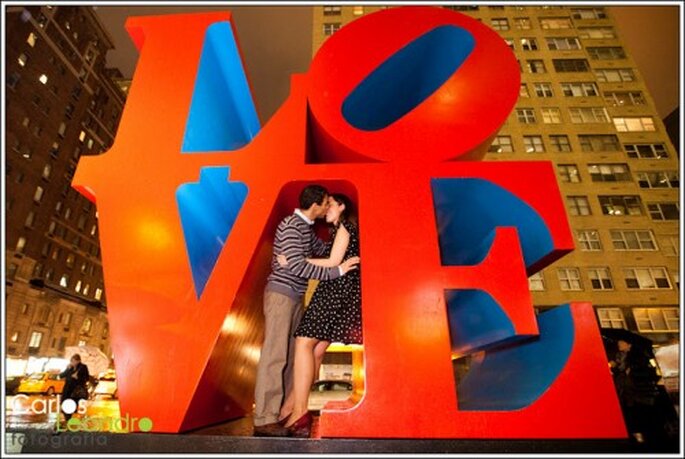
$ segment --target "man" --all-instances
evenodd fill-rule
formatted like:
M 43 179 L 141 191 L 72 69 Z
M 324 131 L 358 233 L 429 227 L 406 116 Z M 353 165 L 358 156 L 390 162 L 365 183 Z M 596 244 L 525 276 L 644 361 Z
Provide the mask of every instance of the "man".
M 326 250 L 326 244 L 315 236 L 312 227 L 316 219 L 324 217 L 328 209 L 328 191 L 320 185 L 311 185 L 304 188 L 299 197 L 299 208 L 291 215 L 282 220 L 277 229 L 274 242 L 271 272 L 267 280 L 264 296 L 265 334 L 256 378 L 254 428 L 254 436 L 287 436 L 288 430 L 279 423 L 279 415 L 284 396 L 289 391 L 292 384 L 292 374 L 294 347 L 294 332 L 303 313 L 303 298 L 309 279 L 330 280 L 343 275 L 357 266 L 359 258 L 349 259 L 337 267 L 327 268 L 308 264 L 305 258 L 322 256 Z M 275 257 L 280 254 L 285 255 L 289 262 L 287 266 L 281 266 Z

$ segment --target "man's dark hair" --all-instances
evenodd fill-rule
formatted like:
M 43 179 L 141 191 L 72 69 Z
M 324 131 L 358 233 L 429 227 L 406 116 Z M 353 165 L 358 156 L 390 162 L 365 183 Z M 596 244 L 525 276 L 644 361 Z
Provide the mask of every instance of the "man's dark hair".
M 324 201 L 329 194 L 327 190 L 323 187 L 319 185 L 309 185 L 303 189 L 299 197 L 299 204 L 301 209 L 306 210 L 310 209 L 312 205 L 316 204 L 323 205 Z
M 73 355 L 72 355 L 71 359 L 73 359 L 79 362 L 81 362 L 81 357 L 78 353 Z

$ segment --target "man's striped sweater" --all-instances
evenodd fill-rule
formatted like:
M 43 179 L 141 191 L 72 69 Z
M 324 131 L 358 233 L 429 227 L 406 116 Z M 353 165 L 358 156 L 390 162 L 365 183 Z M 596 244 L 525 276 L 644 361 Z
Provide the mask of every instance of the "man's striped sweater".
M 306 258 L 321 257 L 326 253 L 327 245 L 314 234 L 311 223 L 306 222 L 299 214 L 295 213 L 282 220 L 278 227 L 275 235 L 271 265 L 272 271 L 267 280 L 266 290 L 274 291 L 298 300 L 303 296 L 307 288 L 308 279 L 328 280 L 340 277 L 340 270 L 337 266 L 330 268 L 316 266 L 306 262 Z M 276 258 L 280 254 L 286 255 L 288 266 L 281 267 Z

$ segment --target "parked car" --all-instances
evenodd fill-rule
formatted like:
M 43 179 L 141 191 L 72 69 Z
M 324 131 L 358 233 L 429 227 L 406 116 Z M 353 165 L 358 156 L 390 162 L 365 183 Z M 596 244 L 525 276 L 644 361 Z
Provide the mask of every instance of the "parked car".
M 353 393 L 353 386 L 350 381 L 334 380 L 324 380 L 313 383 L 309 399 L 308 409 L 312 411 L 319 411 L 330 401 L 343 401 L 348 399 Z
M 108 396 L 115 399 L 117 398 L 117 390 L 116 373 L 114 369 L 110 369 L 99 374 L 98 382 L 94 389 L 93 394 L 95 396 Z
M 6 377 L 6 395 L 15 395 L 21 382 L 26 376 L 12 376 L 10 377 Z
M 65 380 L 60 378 L 58 373 L 44 372 L 38 372 L 32 374 L 21 381 L 17 390 L 17 393 L 29 394 L 34 393 L 44 394 L 48 395 L 61 394 L 64 388 Z

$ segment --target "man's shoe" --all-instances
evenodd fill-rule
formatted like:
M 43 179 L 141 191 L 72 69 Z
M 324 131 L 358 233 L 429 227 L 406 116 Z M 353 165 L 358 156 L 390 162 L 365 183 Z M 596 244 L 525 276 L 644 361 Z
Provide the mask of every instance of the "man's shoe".
M 285 437 L 289 436 L 289 429 L 280 424 L 279 422 L 273 423 L 260 426 L 254 426 L 254 431 L 253 435 L 259 437 Z

